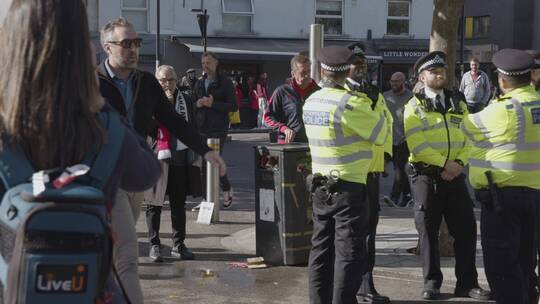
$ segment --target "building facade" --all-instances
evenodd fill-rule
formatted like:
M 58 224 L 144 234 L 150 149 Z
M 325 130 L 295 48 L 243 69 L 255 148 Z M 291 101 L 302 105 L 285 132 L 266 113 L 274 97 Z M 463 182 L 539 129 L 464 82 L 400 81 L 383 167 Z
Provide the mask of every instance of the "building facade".
M 197 21 L 197 10 L 206 9 L 209 18 L 207 30 L 208 37 L 207 42 L 208 50 L 217 53 L 221 60 L 221 68 L 227 71 L 234 70 L 255 76 L 263 71 L 268 72 L 272 88 L 289 76 L 289 60 L 297 52 L 308 50 L 310 25 L 316 22 L 325 25 L 325 44 L 347 44 L 358 41 L 363 41 L 374 60 L 383 64 L 382 72 L 373 76 L 387 81 L 391 73 L 397 71 L 409 72 L 414 61 L 428 50 L 433 5 L 431 0 L 226 0 L 160 0 L 160 29 L 161 63 L 173 65 L 180 72 L 193 68 L 199 68 L 200 55 L 203 51 L 201 34 Z M 141 67 L 152 71 L 155 66 L 157 15 L 157 0 L 86 0 L 92 36 L 99 46 L 99 28 L 111 19 L 122 15 L 132 22 L 144 41 L 141 51 Z M 98 56 L 102 59 L 106 56 L 101 52 Z
M 466 0 L 464 10 L 465 14 L 464 27 L 464 46 L 465 50 L 464 61 L 465 71 L 469 69 L 467 62 L 473 57 L 479 59 L 482 69 L 490 74 L 493 81 L 497 80 L 494 71 L 494 67 L 491 62 L 493 54 L 499 50 L 505 48 L 528 49 L 540 49 L 540 0 Z

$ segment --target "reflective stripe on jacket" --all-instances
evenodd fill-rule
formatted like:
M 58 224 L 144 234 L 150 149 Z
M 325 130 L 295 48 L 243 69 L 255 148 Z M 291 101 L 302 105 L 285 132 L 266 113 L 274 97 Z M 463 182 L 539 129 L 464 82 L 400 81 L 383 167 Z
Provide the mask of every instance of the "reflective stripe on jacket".
M 383 115 L 371 109 L 371 100 L 363 93 L 350 92 L 339 88 L 324 88 L 310 95 L 303 108 L 303 117 L 311 153 L 313 173 L 338 176 L 343 180 L 365 184 L 367 175 L 373 156 L 373 144 L 381 146 L 386 142 L 388 133 L 387 123 Z
M 460 128 L 464 115 L 468 113 L 466 104 L 460 100 L 459 104 L 460 111 L 449 110 L 444 114 L 434 111 L 430 111 L 426 105 L 428 100 L 420 100 L 414 95 L 405 107 L 404 116 L 404 127 L 407 144 L 411 154 L 410 153 L 409 162 L 422 162 L 428 165 L 432 165 L 440 167 L 444 167 L 448 159 L 453 160 L 460 159 L 465 165 L 468 160 L 468 154 L 470 147 L 467 143 L 466 138 Z M 445 90 L 445 95 L 448 96 L 453 93 Z
M 519 186 L 540 189 L 540 95 L 531 85 L 515 89 L 496 100 L 481 112 L 469 115 L 465 118 L 462 126 L 465 133 L 473 143 L 470 153 L 470 167 L 469 176 L 472 186 L 477 189 L 487 187 L 487 180 L 484 174 L 485 171 L 492 171 L 494 182 L 500 187 Z
M 382 94 L 378 94 L 378 99 L 373 110 L 378 113 L 384 116 L 386 121 L 387 134 L 386 141 L 383 146 L 373 145 L 373 158 L 369 168 L 369 172 L 385 172 L 385 160 L 384 155 L 386 153 L 392 156 L 393 140 L 393 118 L 386 104 L 386 102 Z M 344 87 L 349 90 L 350 90 L 355 94 L 363 94 L 360 92 L 352 90 L 347 86 Z

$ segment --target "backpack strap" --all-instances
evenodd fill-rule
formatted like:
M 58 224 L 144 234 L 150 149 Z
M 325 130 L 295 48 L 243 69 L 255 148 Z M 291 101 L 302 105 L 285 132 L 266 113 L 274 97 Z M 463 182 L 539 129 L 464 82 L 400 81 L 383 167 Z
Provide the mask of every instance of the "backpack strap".
M 6 189 L 12 188 L 17 185 L 28 181 L 34 172 L 34 170 L 31 164 L 26 157 L 24 152 L 21 147 L 17 144 L 10 145 L 8 136 L 4 134 L 3 139 L 4 143 L 2 151 L 0 151 L 0 177 Z
M 99 115 L 102 124 L 107 131 L 105 141 L 99 152 L 93 161 L 88 161 L 93 159 L 91 158 L 86 158 L 84 163 L 90 166 L 91 170 L 88 174 L 91 178 L 91 185 L 102 190 L 115 168 L 122 148 L 125 129 L 125 127 L 122 123 L 118 114 L 111 111 L 109 112 L 100 112 Z

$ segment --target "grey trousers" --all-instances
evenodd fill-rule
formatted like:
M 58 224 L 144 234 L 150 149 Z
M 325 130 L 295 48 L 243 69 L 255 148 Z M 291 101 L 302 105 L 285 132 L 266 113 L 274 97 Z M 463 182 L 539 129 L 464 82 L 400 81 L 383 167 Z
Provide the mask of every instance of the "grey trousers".
M 119 189 L 117 193 L 112 211 L 112 227 L 115 240 L 113 249 L 114 263 L 122 284 L 129 298 L 131 303 L 136 304 L 143 303 L 143 296 L 138 274 L 138 244 L 135 226 L 144 197 L 144 192 L 134 193 L 130 193 L 123 190 Z

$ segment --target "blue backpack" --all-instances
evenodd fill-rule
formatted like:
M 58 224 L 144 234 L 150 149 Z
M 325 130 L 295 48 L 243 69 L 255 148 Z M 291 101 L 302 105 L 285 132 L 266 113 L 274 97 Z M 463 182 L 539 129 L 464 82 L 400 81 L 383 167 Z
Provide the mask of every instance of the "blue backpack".
M 106 283 L 110 278 L 112 266 L 112 241 L 107 214 L 108 206 L 102 190 L 116 165 L 121 149 L 125 130 L 117 113 L 104 112 L 99 114 L 103 126 L 107 131 L 107 137 L 99 153 L 88 156 L 83 162 L 90 170 L 58 190 L 51 182 L 45 181 L 43 191 L 35 196 L 32 182 L 34 171 L 20 147 L 9 148 L 5 146 L 4 150 L 0 152 L 0 177 L 6 189 L 0 205 L 0 281 L 4 291 L 4 301 L 9 304 L 22 303 L 92 304 L 104 297 Z

